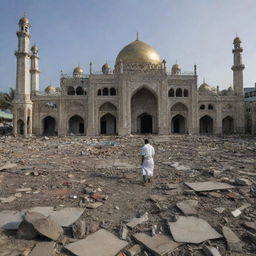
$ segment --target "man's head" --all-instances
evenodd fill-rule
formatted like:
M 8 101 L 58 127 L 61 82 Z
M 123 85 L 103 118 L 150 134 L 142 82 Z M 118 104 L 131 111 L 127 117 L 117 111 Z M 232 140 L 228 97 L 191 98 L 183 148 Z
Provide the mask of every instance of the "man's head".
M 146 138 L 144 141 L 145 144 L 148 144 L 149 142 L 148 138 L 147 140 Z

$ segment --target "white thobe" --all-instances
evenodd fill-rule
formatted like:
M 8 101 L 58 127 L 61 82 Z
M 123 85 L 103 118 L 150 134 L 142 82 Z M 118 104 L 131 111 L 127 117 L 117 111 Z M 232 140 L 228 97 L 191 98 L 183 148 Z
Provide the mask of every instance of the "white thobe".
M 142 148 L 141 151 L 141 155 L 145 157 L 144 158 L 142 165 L 142 175 L 151 176 L 153 176 L 154 162 L 153 157 L 155 153 L 154 147 L 149 144 L 145 144 Z

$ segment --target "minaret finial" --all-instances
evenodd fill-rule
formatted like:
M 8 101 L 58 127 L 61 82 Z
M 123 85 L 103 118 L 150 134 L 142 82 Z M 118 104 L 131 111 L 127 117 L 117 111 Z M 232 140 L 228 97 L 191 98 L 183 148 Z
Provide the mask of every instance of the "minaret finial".
M 136 40 L 139 40 L 139 32 L 137 30 L 136 36 Z
M 203 83 L 205 83 L 205 77 L 203 77 Z

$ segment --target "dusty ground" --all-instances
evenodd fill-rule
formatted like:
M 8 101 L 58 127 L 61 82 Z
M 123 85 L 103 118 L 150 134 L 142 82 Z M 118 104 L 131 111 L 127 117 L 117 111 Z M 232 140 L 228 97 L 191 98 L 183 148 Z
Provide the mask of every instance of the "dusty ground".
M 103 223 L 105 228 L 118 236 L 120 225 L 131 218 L 145 212 L 149 212 L 149 222 L 135 228 L 131 233 L 138 231 L 148 232 L 153 223 L 162 228 L 162 232 L 170 236 L 166 223 L 172 216 L 183 214 L 176 208 L 175 204 L 185 199 L 194 199 L 199 200 L 198 215 L 209 222 L 220 234 L 222 225 L 228 225 L 240 238 L 244 243 L 244 251 L 241 255 L 256 255 L 256 245 L 247 239 L 246 230 L 242 224 L 246 221 L 256 221 L 256 197 L 250 190 L 252 186 L 238 186 L 234 189 L 218 191 L 214 194 L 206 192 L 196 193 L 187 187 L 184 182 L 215 180 L 234 184 L 235 177 L 244 177 L 255 183 L 256 176 L 256 137 L 249 137 L 229 136 L 225 137 L 201 136 L 171 136 L 149 136 L 156 151 L 154 181 L 145 187 L 141 185 L 140 164 L 140 148 L 143 144 L 143 137 L 136 136 L 122 137 L 61 137 L 20 138 L 8 137 L 0 137 L 0 166 L 7 162 L 16 163 L 18 167 L 8 170 L 0 171 L 0 197 L 8 197 L 16 193 L 17 188 L 31 188 L 33 192 L 23 193 L 21 197 L 9 203 L 0 203 L 0 210 L 18 210 L 27 209 L 34 206 L 52 206 L 56 207 L 71 206 L 77 207 L 84 195 L 84 189 L 89 186 L 103 194 L 109 196 L 102 206 L 96 209 L 86 209 L 82 218 L 93 220 L 101 224 Z M 16 249 L 32 248 L 38 241 L 28 241 L 15 239 L 15 232 L 0 231 L 0 255 L 7 255 Z M 201 249 L 202 245 L 183 244 L 171 255 L 204 255 Z M 224 239 L 211 240 L 210 244 L 218 248 L 223 255 L 239 255 L 227 251 L 226 244 Z M 237 219 L 229 213 L 247 202 L 252 204 Z M 167 183 L 181 184 L 182 192 L 174 192 L 164 189 Z M 189 170 L 177 170 L 169 164 L 176 162 L 188 166 Z M 152 195 L 162 195 L 163 199 L 156 204 L 148 198 Z M 212 209 L 219 206 L 227 208 L 221 215 Z M 67 251 L 61 250 L 59 255 L 69 255 Z M 130 244 L 134 243 L 129 237 Z M 71 198 L 74 194 L 77 198 Z

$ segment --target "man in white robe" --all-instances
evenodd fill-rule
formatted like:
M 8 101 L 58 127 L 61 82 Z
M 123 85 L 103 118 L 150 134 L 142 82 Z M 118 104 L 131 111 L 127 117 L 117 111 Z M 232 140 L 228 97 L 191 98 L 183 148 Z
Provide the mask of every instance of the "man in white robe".
M 153 156 L 154 158 L 155 152 L 154 147 L 150 145 L 148 139 L 145 139 L 145 145 L 141 148 L 142 162 L 141 161 L 142 167 L 142 169 L 143 181 L 145 185 L 147 181 L 149 182 L 151 181 L 151 177 L 153 177 L 154 161 Z

